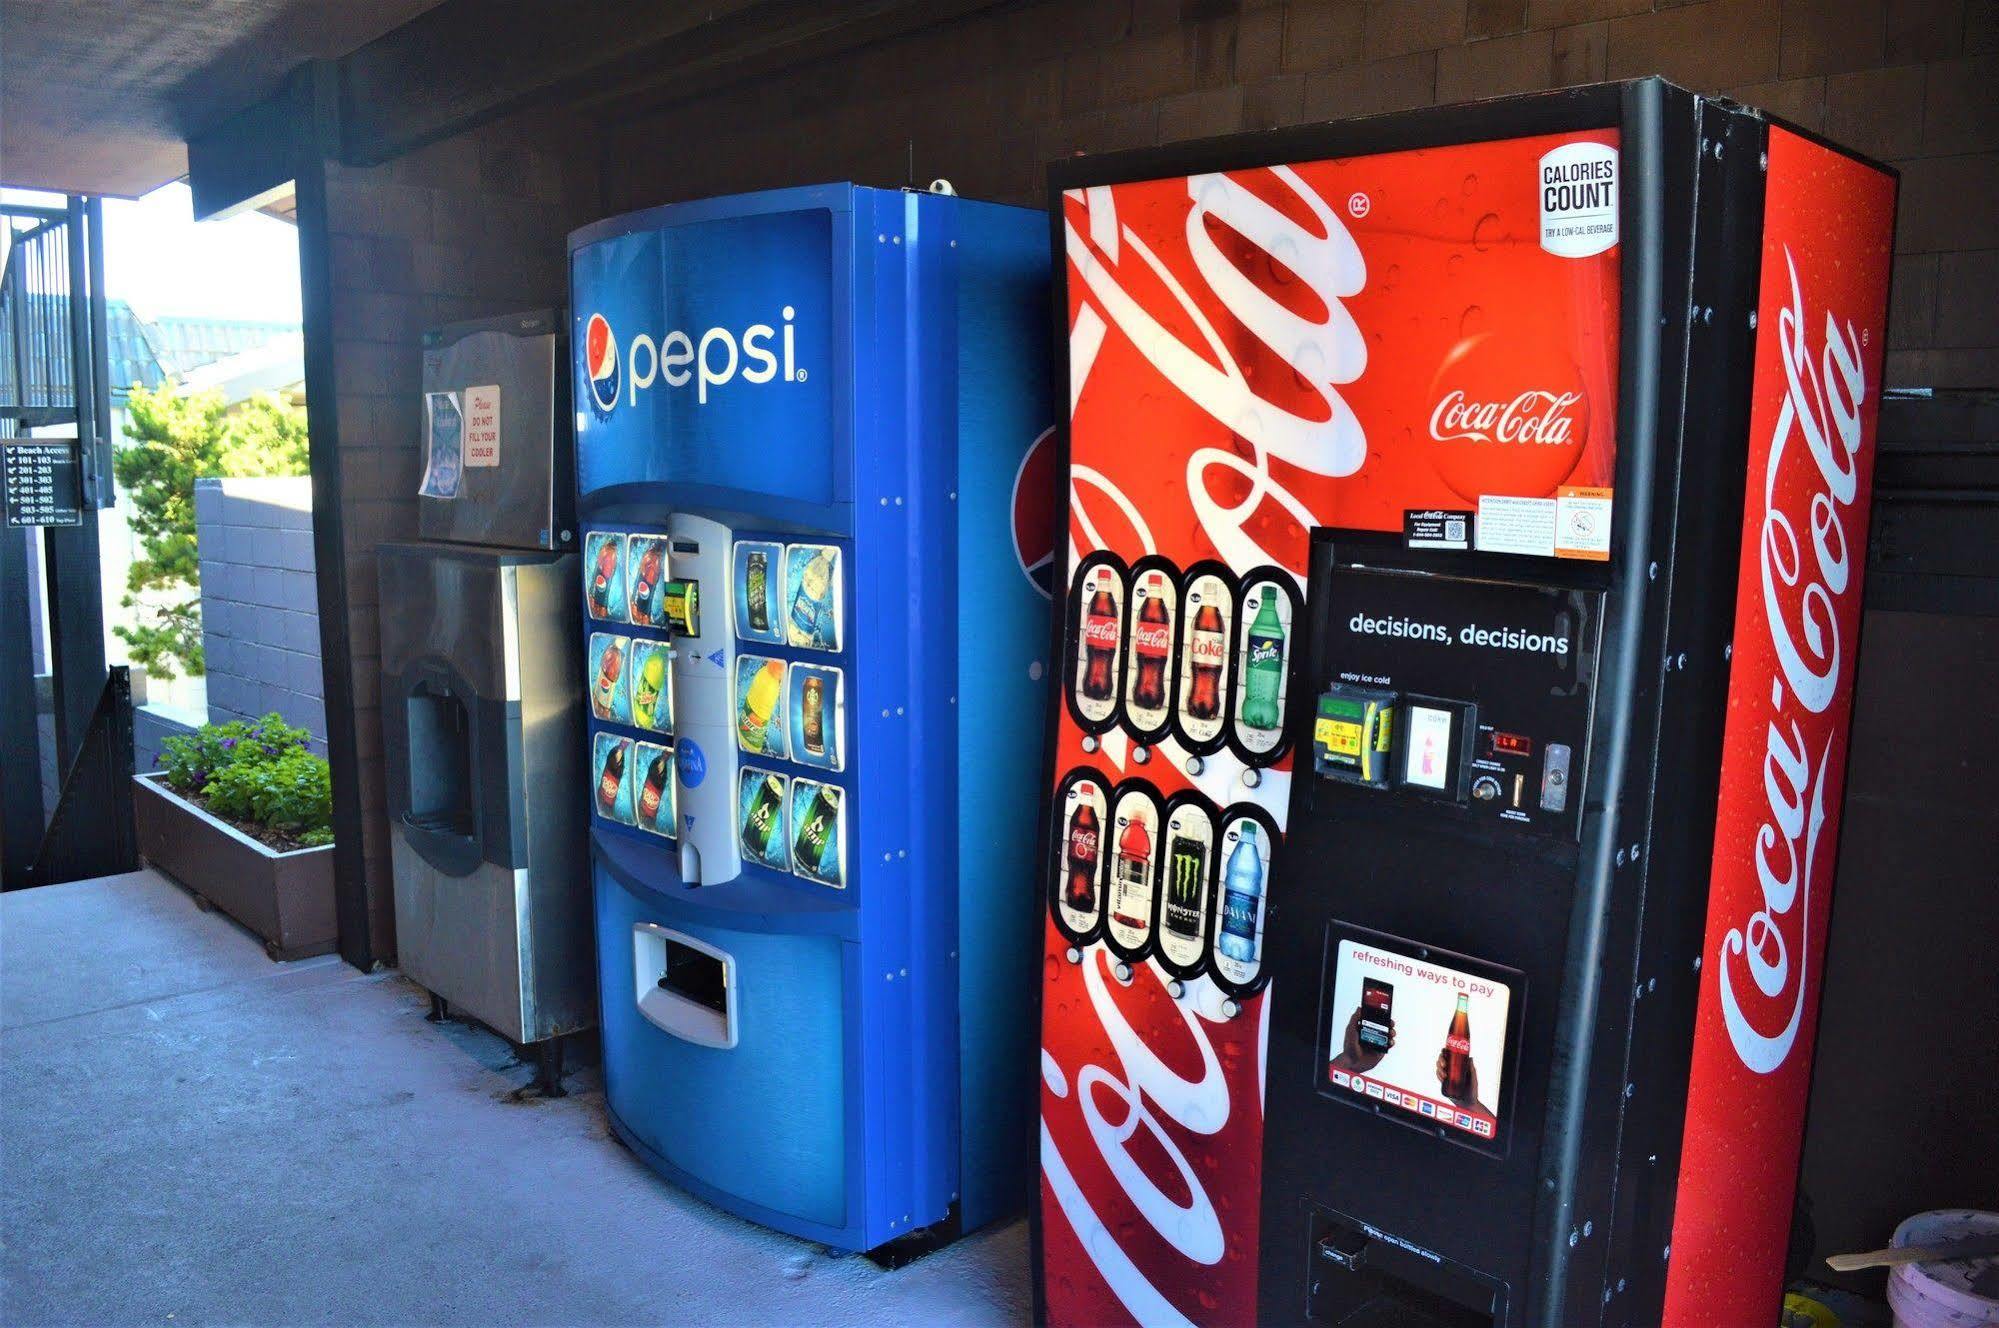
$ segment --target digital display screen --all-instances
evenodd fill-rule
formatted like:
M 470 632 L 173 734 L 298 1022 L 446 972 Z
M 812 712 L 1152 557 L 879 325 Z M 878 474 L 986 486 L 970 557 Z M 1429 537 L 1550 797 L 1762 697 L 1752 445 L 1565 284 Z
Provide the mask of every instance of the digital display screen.
M 1400 1112 L 1413 1125 L 1449 1129 L 1469 1142 L 1497 1146 L 1502 1137 L 1502 1103 L 1517 984 L 1488 971 L 1483 973 L 1380 945 L 1369 935 L 1335 930 L 1326 1008 L 1329 1043 L 1324 1090 L 1380 1112 Z
M 1452 731 L 1454 715 L 1451 710 L 1414 704 L 1408 707 L 1408 727 L 1405 739 L 1404 782 L 1441 791 L 1449 789 L 1452 772 Z
M 1491 735 L 1491 745 L 1494 753 L 1524 757 L 1531 756 L 1533 747 L 1532 739 L 1520 735 L 1495 731 Z

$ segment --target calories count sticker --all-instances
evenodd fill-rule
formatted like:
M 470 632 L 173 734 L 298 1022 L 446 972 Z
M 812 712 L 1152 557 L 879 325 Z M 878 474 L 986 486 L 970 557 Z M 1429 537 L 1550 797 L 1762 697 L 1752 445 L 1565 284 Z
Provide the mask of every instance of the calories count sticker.
M 1587 258 L 1611 249 L 1618 241 L 1618 150 L 1611 146 L 1591 141 L 1577 141 L 1557 147 L 1539 159 L 1539 184 L 1541 249 L 1562 258 Z

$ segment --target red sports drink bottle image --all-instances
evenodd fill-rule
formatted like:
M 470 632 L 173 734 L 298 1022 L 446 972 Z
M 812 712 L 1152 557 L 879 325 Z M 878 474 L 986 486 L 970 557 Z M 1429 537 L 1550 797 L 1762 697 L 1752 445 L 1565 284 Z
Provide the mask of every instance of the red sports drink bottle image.
M 1070 909 L 1082 914 L 1091 914 L 1096 908 L 1096 888 L 1100 849 L 1100 823 L 1094 808 L 1084 802 L 1072 813 L 1066 837 L 1068 875 L 1064 893 L 1064 903 Z
M 1114 670 L 1120 635 L 1119 615 L 1116 603 L 1107 588 L 1099 586 L 1092 596 L 1083 628 L 1087 665 L 1081 687 L 1084 696 L 1094 700 L 1105 701 L 1112 699 L 1115 689 Z
M 1219 715 L 1221 704 L 1221 677 L 1228 645 L 1219 608 L 1212 604 L 1203 604 L 1196 612 L 1191 628 L 1188 687 L 1185 708 L 1188 715 L 1197 719 L 1214 719 Z
M 1164 577 L 1154 572 L 1147 578 L 1147 591 L 1137 613 L 1132 645 L 1136 663 L 1136 675 L 1131 699 L 1134 707 L 1143 710 L 1159 710 L 1165 708 L 1167 660 L 1171 644 L 1171 630 L 1164 599 Z
M 1151 899 L 1151 867 L 1152 845 L 1149 831 L 1144 823 L 1134 816 L 1119 840 L 1117 870 L 1117 889 L 1113 896 L 1113 915 L 1121 925 L 1143 932 L 1150 927 Z M 1142 917 L 1134 909 L 1143 909 Z
M 1468 997 L 1460 992 L 1442 1055 L 1441 1085 L 1444 1096 L 1456 1102 L 1469 1101 L 1473 1096 L 1473 1071 L 1469 1035 Z

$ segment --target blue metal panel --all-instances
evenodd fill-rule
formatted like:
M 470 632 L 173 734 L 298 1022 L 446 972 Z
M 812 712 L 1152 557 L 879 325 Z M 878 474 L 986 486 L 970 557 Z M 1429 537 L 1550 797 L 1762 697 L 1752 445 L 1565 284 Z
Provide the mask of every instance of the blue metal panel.
M 847 619 L 837 650 L 794 649 L 766 628 L 733 632 L 736 653 L 839 670 L 846 718 L 844 765 L 798 747 L 803 702 L 788 690 L 789 739 L 772 730 L 745 764 L 841 789 L 846 809 L 846 885 L 839 889 L 745 858 L 740 876 L 686 886 L 673 842 L 593 816 L 607 1093 L 616 1127 L 651 1164 L 704 1197 L 767 1224 L 847 1249 L 869 1248 L 944 1219 L 964 1187 L 969 1225 L 994 1217 L 1029 1169 L 1016 1139 L 959 1143 L 966 1128 L 1012 1130 L 1019 1113 L 987 1097 L 1012 1088 L 1030 1053 L 1032 797 L 1042 708 L 1037 682 L 1012 655 L 1040 650 L 1047 606 L 1032 608 L 1002 500 L 1047 409 L 1041 316 L 1046 272 L 1041 215 L 924 195 L 829 186 L 671 206 L 600 223 L 571 236 L 580 509 L 585 531 L 666 532 L 669 513 L 700 515 L 729 527 L 735 543 L 833 546 Z M 737 1041 L 727 1049 L 677 1041 L 640 1011 L 650 977 L 634 959 L 634 926 L 663 927 L 740 957 Z M 731 582 L 701 608 L 737 624 L 747 562 L 734 556 Z M 810 1129 L 785 1094 L 781 1060 L 807 1038 L 795 1101 L 813 1103 Z M 960 986 L 961 935 L 975 948 L 980 987 Z M 591 622 L 591 629 L 657 638 L 652 627 Z M 961 844 L 959 824 L 969 808 L 981 818 L 977 837 Z M 591 732 L 646 738 L 624 724 L 592 721 Z M 771 356 L 772 373 L 746 376 L 753 352 Z M 978 531 L 961 529 L 961 509 L 978 512 Z
M 956 382 L 958 598 L 969 610 L 957 615 L 958 776 L 956 825 L 960 910 L 953 947 L 961 956 L 962 997 L 955 1012 L 961 1041 L 962 1219 L 968 1230 L 1023 1207 L 1036 1169 L 1027 1145 L 1033 1134 L 1029 1111 L 1038 1047 L 1024 984 L 1037 984 L 1041 910 L 1033 897 L 1036 871 L 1041 759 L 1039 741 L 999 740 L 1000 736 L 1035 732 L 1053 666 L 1047 657 L 1050 556 L 1067 514 L 1055 512 L 1047 219 L 1042 213 L 967 201 L 958 205 Z

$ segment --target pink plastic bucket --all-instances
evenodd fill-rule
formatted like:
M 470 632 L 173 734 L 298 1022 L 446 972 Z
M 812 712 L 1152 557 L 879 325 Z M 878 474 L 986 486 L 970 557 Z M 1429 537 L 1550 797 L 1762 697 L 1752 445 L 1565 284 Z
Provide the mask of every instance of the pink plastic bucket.
M 1991 1287 L 1999 1283 L 1999 1257 L 1951 1263 L 1901 1265 L 1892 1270 L 1886 1292 L 1896 1328 L 1982 1328 L 1999 1324 L 1999 1295 L 1982 1293 L 1973 1286 Z M 1898 1227 L 1891 1243 L 1897 1247 L 1935 1244 L 1984 1235 L 1999 1235 L 1999 1214 L 1969 1210 L 1940 1210 L 1913 1215 Z

